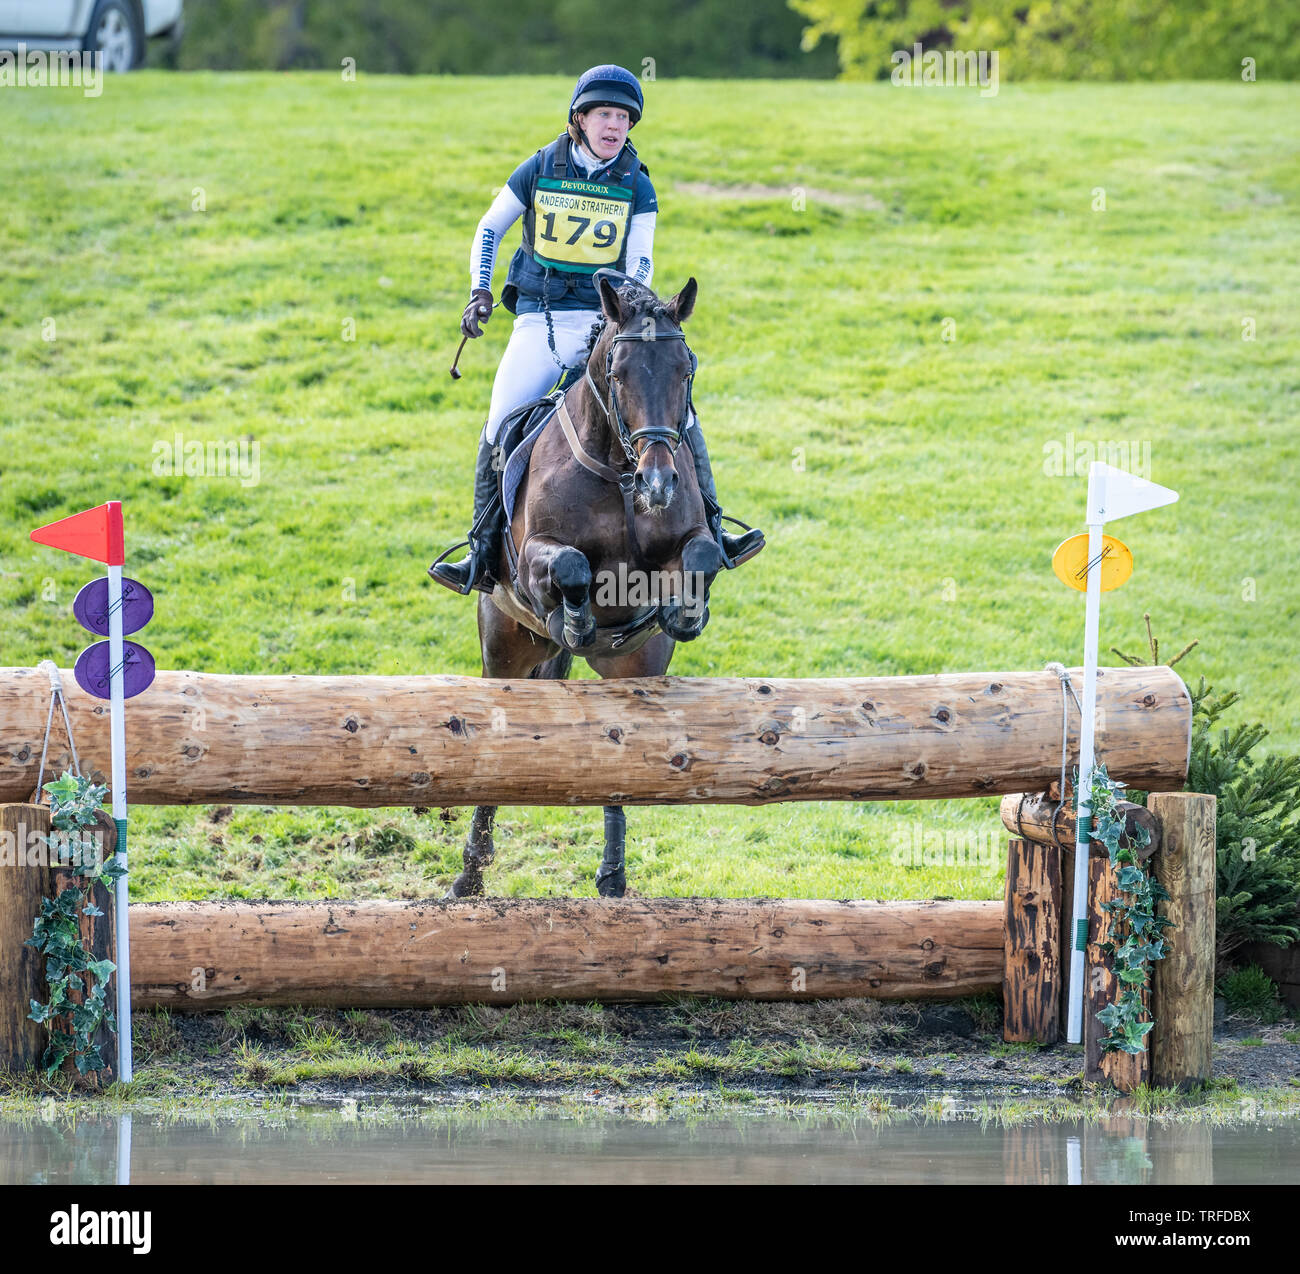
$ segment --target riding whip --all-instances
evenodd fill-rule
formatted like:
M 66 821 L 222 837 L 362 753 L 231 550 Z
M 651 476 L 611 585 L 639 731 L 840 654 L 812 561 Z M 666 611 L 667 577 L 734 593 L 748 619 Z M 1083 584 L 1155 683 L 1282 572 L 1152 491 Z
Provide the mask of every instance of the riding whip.
M 462 339 L 458 348 L 450 370 L 450 375 L 453 380 L 460 380 L 462 375 L 458 369 L 458 365 L 459 359 L 467 341 L 469 339 L 468 335 L 463 335 Z M 489 307 L 487 317 L 500 305 L 499 301 Z

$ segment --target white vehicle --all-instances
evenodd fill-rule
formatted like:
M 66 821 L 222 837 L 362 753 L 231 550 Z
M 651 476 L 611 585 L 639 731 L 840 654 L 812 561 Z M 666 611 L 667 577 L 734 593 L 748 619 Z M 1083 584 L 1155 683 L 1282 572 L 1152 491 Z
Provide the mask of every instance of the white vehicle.
M 105 70 L 125 72 L 142 63 L 148 39 L 165 36 L 177 43 L 183 30 L 182 0 L 0 0 L 0 49 L 16 51 L 21 47 L 46 50 L 101 51 Z

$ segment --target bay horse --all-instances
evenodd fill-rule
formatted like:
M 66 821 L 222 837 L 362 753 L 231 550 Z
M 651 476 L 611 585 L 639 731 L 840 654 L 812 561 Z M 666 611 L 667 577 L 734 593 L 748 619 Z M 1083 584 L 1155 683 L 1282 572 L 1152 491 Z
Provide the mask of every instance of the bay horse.
M 497 584 L 477 600 L 477 619 L 484 678 L 567 678 L 574 656 L 584 657 L 601 678 L 659 676 L 667 673 L 677 641 L 694 640 L 708 623 L 708 589 L 724 562 L 708 523 L 693 464 L 675 461 L 695 417 L 690 388 L 697 363 L 681 328 L 694 309 L 697 287 L 694 277 L 666 303 L 648 288 L 614 271 L 596 272 L 603 319 L 581 379 L 552 396 L 558 406 L 532 444 L 494 574 Z M 493 827 L 497 806 L 475 807 L 460 872 L 446 897 L 461 898 L 484 893 L 483 873 L 494 854 Z M 601 897 L 623 897 L 626 885 L 624 858 L 626 822 L 622 806 L 605 806 L 605 848 L 595 884 Z

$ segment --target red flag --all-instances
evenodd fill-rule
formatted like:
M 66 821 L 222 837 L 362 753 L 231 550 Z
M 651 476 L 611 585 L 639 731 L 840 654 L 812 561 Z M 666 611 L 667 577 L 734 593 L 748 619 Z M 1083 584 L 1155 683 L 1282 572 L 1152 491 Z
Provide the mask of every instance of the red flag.
M 65 518 L 34 530 L 29 536 L 33 541 L 111 565 L 124 565 L 124 535 L 120 501 L 109 501 L 103 505 Z

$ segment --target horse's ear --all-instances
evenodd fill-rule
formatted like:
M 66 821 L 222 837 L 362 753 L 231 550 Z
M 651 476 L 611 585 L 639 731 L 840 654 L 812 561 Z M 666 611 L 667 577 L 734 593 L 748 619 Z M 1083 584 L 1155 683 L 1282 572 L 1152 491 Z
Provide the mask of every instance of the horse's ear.
M 697 282 L 692 276 L 683 288 L 667 305 L 667 310 L 675 322 L 681 325 L 689 318 L 694 308 L 697 292 Z
M 597 278 L 597 284 L 602 311 L 613 324 L 620 325 L 623 321 L 623 313 L 621 301 L 617 291 L 604 276 Z

